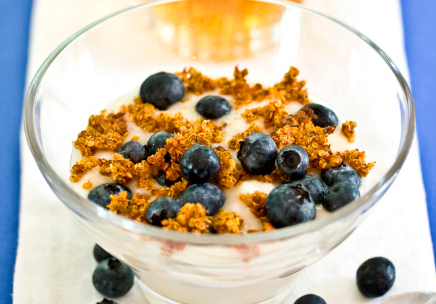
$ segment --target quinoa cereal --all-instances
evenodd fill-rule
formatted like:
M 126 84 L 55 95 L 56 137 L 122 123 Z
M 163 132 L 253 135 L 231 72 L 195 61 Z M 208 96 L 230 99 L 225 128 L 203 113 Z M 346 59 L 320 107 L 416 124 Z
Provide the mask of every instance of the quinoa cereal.
M 366 160 L 365 152 L 359 150 L 355 121 L 346 120 L 322 103 L 311 102 L 305 80 L 298 80 L 299 70 L 292 66 L 281 81 L 270 87 L 265 87 L 261 84 L 252 84 L 247 81 L 248 70 L 235 67 L 233 78 L 211 78 L 191 67 L 175 73 L 162 72 L 151 75 L 144 81 L 135 97 L 124 97 L 110 105 L 99 114 L 91 115 L 85 130 L 81 131 L 73 143 L 72 165 L 70 179 L 74 188 L 94 202 L 111 211 L 147 225 L 155 225 L 167 230 L 203 234 L 235 234 L 260 233 L 317 219 L 344 206 L 360 196 L 366 177 L 375 164 Z

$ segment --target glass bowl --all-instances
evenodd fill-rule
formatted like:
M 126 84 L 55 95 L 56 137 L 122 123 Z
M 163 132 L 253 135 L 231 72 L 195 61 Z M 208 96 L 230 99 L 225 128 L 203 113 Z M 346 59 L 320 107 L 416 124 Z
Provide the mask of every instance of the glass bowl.
M 68 39 L 55 50 L 42 65 L 30 85 L 24 111 L 25 132 L 32 153 L 45 178 L 53 190 L 87 232 L 104 248 L 132 268 L 143 284 L 144 293 L 151 303 L 187 303 L 198 304 L 239 303 L 282 303 L 297 282 L 301 271 L 324 256 L 346 239 L 366 216 L 368 211 L 382 196 L 396 177 L 408 153 L 414 133 L 414 108 L 409 88 L 397 68 L 387 55 L 365 36 L 339 21 L 289 1 L 245 1 L 253 9 L 244 9 L 243 13 L 259 16 L 258 7 L 268 5 L 268 24 L 252 22 L 246 30 L 255 35 L 259 25 L 270 34 L 258 36 L 268 38 L 263 48 L 252 48 L 250 53 L 243 52 L 239 58 L 236 51 L 229 59 L 194 56 L 187 58 L 179 54 L 172 43 L 180 43 L 179 38 L 156 27 L 156 20 L 162 10 L 171 9 L 186 1 L 152 1 L 114 14 L 91 24 Z M 356 138 L 367 155 L 367 159 L 377 163 L 368 177 L 361 198 L 331 214 L 317 220 L 269 232 L 244 235 L 200 235 L 168 231 L 128 219 L 101 208 L 73 190 L 69 180 L 72 142 L 86 125 L 89 116 L 99 112 L 117 98 L 137 87 L 147 76 L 160 71 L 174 72 L 193 66 L 207 75 L 230 76 L 235 66 L 249 69 L 248 81 L 269 84 L 279 81 L 291 65 L 300 69 L 300 79 L 306 79 L 310 97 L 325 101 L 349 120 L 357 121 Z M 174 29 L 189 24 L 188 28 L 203 33 L 205 23 L 195 21 L 197 17 L 188 10 L 179 12 L 184 17 L 173 19 Z M 244 22 L 245 18 L 231 18 L 226 14 L 215 15 L 214 10 L 204 10 L 204 19 L 225 23 L 229 18 L 234 22 Z M 214 31 L 214 52 L 220 52 L 220 41 L 227 43 L 229 32 Z M 219 5 L 220 0 L 207 0 L 212 5 Z M 228 52 L 228 45 L 221 51 Z

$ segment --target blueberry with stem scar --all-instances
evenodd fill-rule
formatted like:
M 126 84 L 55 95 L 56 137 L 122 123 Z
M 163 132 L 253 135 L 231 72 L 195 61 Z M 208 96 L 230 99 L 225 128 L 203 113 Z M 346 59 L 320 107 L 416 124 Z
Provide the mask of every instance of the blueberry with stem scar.
M 289 145 L 280 150 L 277 156 L 277 165 L 282 172 L 287 175 L 291 177 L 295 177 L 302 176 L 308 167 L 309 163 L 309 158 L 307 153 L 301 146 L 295 145 Z

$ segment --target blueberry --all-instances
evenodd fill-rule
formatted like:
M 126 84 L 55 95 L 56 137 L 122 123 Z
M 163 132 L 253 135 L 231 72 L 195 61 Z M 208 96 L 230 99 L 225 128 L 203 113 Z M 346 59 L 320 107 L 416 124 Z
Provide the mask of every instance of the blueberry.
M 282 172 L 287 175 L 293 177 L 297 177 L 303 175 L 307 168 L 309 164 L 309 158 L 307 152 L 301 147 L 297 145 L 291 145 L 287 146 L 280 150 L 277 156 L 277 165 Z
M 358 188 L 360 187 L 361 183 L 361 178 L 358 173 L 355 169 L 347 165 L 343 162 L 340 166 L 327 169 L 322 171 L 321 175 L 321 179 L 329 186 L 333 185 L 334 183 L 343 181 L 351 183 Z
M 126 187 L 125 186 L 113 183 L 109 183 L 107 184 L 103 184 L 94 188 L 93 190 L 89 192 L 88 197 L 88 199 L 94 202 L 103 207 L 107 208 L 111 201 L 110 195 L 119 195 L 121 192 L 126 191 L 127 193 L 127 198 L 130 199 L 132 198 L 132 194 L 130 190 Z
M 138 142 L 133 140 L 125 143 L 119 148 L 118 153 L 122 155 L 125 159 L 129 159 L 134 163 L 139 163 L 143 160 L 146 160 L 149 155 L 148 147 L 142 145 Z
M 358 288 L 361 293 L 366 297 L 373 298 L 381 296 L 388 292 L 393 285 L 395 280 L 395 268 L 392 262 L 386 258 L 380 257 L 376 257 L 368 260 L 363 263 L 358 269 L 356 275 L 356 279 Z
M 164 72 L 159 72 L 148 77 L 142 84 L 140 90 L 140 96 L 143 102 L 152 103 L 157 109 L 164 110 L 173 104 L 182 100 L 185 94 L 185 90 L 184 85 L 180 78 L 173 74 Z
M 196 111 L 204 117 L 210 119 L 216 119 L 221 117 L 229 113 L 232 108 L 229 102 L 225 99 L 219 96 L 210 95 L 202 98 L 200 100 L 195 107 Z
M 182 156 L 179 164 L 183 177 L 184 177 L 193 183 L 202 183 L 206 182 L 211 179 L 216 175 L 220 168 L 220 160 L 216 152 L 212 148 L 202 145 L 195 144 L 187 150 L 185 152 Z
M 277 155 L 277 148 L 276 144 L 273 139 L 269 136 L 263 133 L 254 133 L 248 136 L 247 136 L 245 140 L 241 143 L 239 151 L 237 153 L 237 157 L 240 161 L 245 171 L 251 174 L 261 174 L 263 175 L 270 174 L 273 170 L 275 166 L 275 162 Z
M 315 205 L 313 201 L 305 190 L 301 188 L 288 185 L 289 184 L 284 184 L 273 189 L 266 198 L 266 213 L 267 217 L 273 225 L 274 227 L 279 228 L 293 225 L 305 222 L 314 219 L 316 215 Z
M 100 262 L 94 271 L 92 279 L 94 287 L 103 295 L 109 297 L 119 297 L 124 295 L 132 288 L 134 281 L 134 275 L 131 269 L 121 262 L 114 258 L 109 258 Z
M 96 303 L 97 304 L 118 304 L 118 303 L 112 300 L 110 300 L 105 298 L 101 301 Z
M 175 137 L 173 136 L 175 135 L 164 132 L 157 132 L 150 137 L 147 143 L 148 149 L 149 147 L 150 154 L 156 154 L 159 149 L 164 148 L 167 139 L 170 138 Z
M 180 205 L 177 201 L 172 198 L 168 197 L 160 197 L 153 201 L 149 206 L 147 210 L 146 217 L 147 222 L 152 225 L 157 226 L 161 226 L 161 222 L 165 219 L 174 218 L 180 210 Z
M 318 296 L 313 294 L 308 294 L 301 297 L 294 302 L 294 304 L 326 304 L 325 300 Z
M 321 204 L 325 193 L 325 190 L 323 185 L 321 181 L 317 178 L 309 174 L 304 174 L 303 176 L 299 177 L 288 182 L 289 185 L 293 186 L 297 186 L 303 188 L 310 195 L 313 200 L 315 204 Z
M 188 187 L 177 199 L 181 206 L 187 203 L 199 203 L 203 205 L 207 211 L 207 215 L 215 215 L 223 206 L 225 201 L 225 197 L 222 191 L 218 187 L 214 185 L 209 183 L 203 184 L 195 184 Z
M 315 126 L 323 127 L 333 126 L 337 126 L 338 122 L 338 119 L 335 113 L 330 109 L 326 107 L 319 104 L 312 103 L 303 107 L 304 110 L 304 108 L 308 108 L 312 109 L 317 118 L 313 118 L 312 121 Z
M 114 257 L 111 254 L 106 251 L 101 247 L 97 244 L 95 244 L 93 251 L 93 253 L 94 257 L 97 262 L 100 262 L 108 258 Z
M 351 202 L 360 197 L 360 193 L 357 187 L 350 183 L 346 182 L 339 182 L 334 184 L 326 190 L 323 201 L 323 205 L 326 210 L 332 212 L 346 205 Z

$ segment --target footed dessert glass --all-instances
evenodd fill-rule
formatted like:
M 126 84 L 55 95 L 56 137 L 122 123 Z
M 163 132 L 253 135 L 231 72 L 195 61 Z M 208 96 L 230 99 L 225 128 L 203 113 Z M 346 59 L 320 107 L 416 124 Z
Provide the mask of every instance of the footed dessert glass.
M 387 55 L 364 35 L 334 19 L 287 1 L 246 1 L 253 9 L 245 9 L 241 18 L 208 10 L 204 10 L 204 19 L 225 24 L 227 20 L 241 23 L 259 13 L 259 7 L 268 6 L 269 34 L 265 35 L 264 23 L 258 43 L 263 43 L 262 37 L 267 37 L 267 49 L 252 45 L 250 53 L 242 52 L 240 58 L 235 51 L 230 60 L 207 58 L 194 54 L 188 58 L 181 56 L 172 43 L 181 43 L 176 31 L 157 30 L 156 23 L 162 12 L 185 1 L 153 1 L 127 9 L 95 22 L 72 36 L 56 49 L 43 64 L 32 81 L 26 99 L 24 114 L 26 136 L 33 155 L 49 185 L 87 232 L 104 248 L 132 268 L 143 285 L 144 293 L 151 303 L 229 304 L 282 303 L 298 281 L 299 273 L 306 267 L 319 260 L 348 237 L 389 187 L 398 173 L 408 153 L 414 135 L 414 111 L 412 98 L 405 80 Z M 200 235 L 168 231 L 124 218 L 98 206 L 74 191 L 69 180 L 70 159 L 76 135 L 86 127 L 89 116 L 98 113 L 119 97 L 138 87 L 147 76 L 160 71 L 175 72 L 191 66 L 211 77 L 231 76 L 235 66 L 249 69 L 248 81 L 270 85 L 280 80 L 292 65 L 301 71 L 299 78 L 307 81 L 309 96 L 325 102 L 349 120 L 357 121 L 356 138 L 370 161 L 376 161 L 376 165 L 366 179 L 361 198 L 333 213 L 320 219 L 269 232 L 240 235 Z M 193 22 L 198 16 L 191 16 L 189 11 L 181 11 L 182 18 L 174 19 L 175 28 L 188 25 L 194 31 L 207 31 L 207 22 Z M 214 27 L 214 52 L 228 52 L 226 34 Z M 242 28 L 255 38 L 259 30 L 255 22 L 248 25 L 234 24 L 235 28 Z M 220 49 L 220 39 L 227 47 Z M 221 0 L 207 0 L 212 4 Z M 201 53 L 201 48 L 190 48 Z

